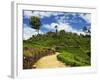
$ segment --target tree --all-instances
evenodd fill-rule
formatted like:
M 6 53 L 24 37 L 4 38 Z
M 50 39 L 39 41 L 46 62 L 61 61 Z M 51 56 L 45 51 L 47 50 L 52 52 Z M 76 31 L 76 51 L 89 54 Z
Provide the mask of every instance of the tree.
M 41 24 L 40 18 L 35 16 L 31 16 L 29 22 L 31 26 L 31 28 L 32 28 L 36 29 L 38 34 L 39 34 L 39 31 Z
M 91 33 L 90 28 L 84 27 L 83 26 L 83 31 L 87 34 L 85 35 L 89 35 L 89 37 Z
M 55 28 L 56 30 L 56 35 L 58 31 L 57 29 L 58 27 L 56 24 Z
M 87 26 L 83 27 L 83 31 L 86 32 L 87 31 L 87 27 L 85 27 Z
M 60 30 L 60 34 L 64 35 L 66 33 L 65 30 Z
M 91 32 L 90 27 L 88 30 L 88 33 L 90 36 Z

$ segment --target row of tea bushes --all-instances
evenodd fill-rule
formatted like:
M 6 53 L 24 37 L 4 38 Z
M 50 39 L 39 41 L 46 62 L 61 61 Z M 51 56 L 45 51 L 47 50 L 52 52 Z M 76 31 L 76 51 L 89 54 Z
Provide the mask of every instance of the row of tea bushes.
M 65 63 L 65 64 L 73 67 L 74 65 L 74 67 L 77 66 L 88 66 L 90 63 L 88 61 L 81 57 L 74 55 L 70 53 L 62 53 L 57 55 L 57 59 L 62 62 Z

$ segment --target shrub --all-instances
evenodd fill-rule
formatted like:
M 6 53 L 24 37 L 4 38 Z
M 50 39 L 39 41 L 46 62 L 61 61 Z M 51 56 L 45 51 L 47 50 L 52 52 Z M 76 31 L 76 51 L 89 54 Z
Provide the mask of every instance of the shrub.
M 80 58 L 75 56 L 70 53 L 68 54 L 69 53 L 65 54 L 61 54 L 63 53 L 59 54 L 58 53 L 57 58 L 60 62 L 61 61 L 67 65 L 74 66 L 74 67 L 77 66 L 83 66 L 88 65 L 88 62 L 82 58 L 80 56 Z
M 85 53 L 90 57 L 91 57 L 91 53 L 92 52 L 88 51 Z

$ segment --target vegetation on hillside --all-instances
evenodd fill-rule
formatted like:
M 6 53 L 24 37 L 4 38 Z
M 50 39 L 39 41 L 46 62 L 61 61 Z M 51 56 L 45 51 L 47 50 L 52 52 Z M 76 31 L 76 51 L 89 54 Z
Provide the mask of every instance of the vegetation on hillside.
M 42 57 L 48 55 L 55 54 L 55 52 L 58 52 L 62 54 L 57 55 L 58 60 L 59 60 L 66 64 L 66 65 L 75 66 L 86 66 L 90 65 L 91 52 L 90 49 L 90 36 L 88 35 L 85 36 L 81 34 L 82 35 L 78 35 L 74 33 L 69 32 L 65 32 L 63 29 L 62 31 L 58 32 L 57 36 L 55 32 L 49 32 L 46 34 L 33 35 L 30 39 L 26 40 L 23 41 L 23 47 L 24 55 L 23 53 L 24 59 L 24 68 L 32 68 L 32 65 L 38 60 Z
M 32 37 L 27 40 L 23 40 L 23 68 L 25 69 L 29 69 L 36 68 L 36 66 L 33 66 L 39 59 L 43 57 L 48 55 L 52 55 L 56 53 L 57 52 L 61 53 L 57 55 L 57 59 L 63 63 L 65 63 L 65 64 L 73 67 L 80 66 L 90 66 L 91 64 L 91 57 L 90 40 L 91 42 L 90 30 L 86 29 L 86 27 L 83 28 L 83 31 L 86 32 L 87 35 L 79 34 L 81 35 L 79 35 L 75 33 L 69 32 L 65 32 L 65 30 L 58 31 L 57 28 L 59 26 L 55 26 L 55 32 L 48 32 L 44 34 L 39 34 L 39 31 L 41 23 L 39 18 L 34 16 L 30 18 L 30 24 L 32 28 L 36 29 L 38 33 L 37 35 L 33 35 Z

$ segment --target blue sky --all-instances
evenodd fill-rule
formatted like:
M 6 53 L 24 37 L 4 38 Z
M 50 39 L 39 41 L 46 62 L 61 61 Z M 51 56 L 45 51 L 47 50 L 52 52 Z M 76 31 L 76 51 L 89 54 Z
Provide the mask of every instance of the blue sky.
M 41 24 L 40 31 L 39 30 L 40 34 L 42 34 L 46 33 L 50 31 L 55 32 L 55 25 L 59 26 L 58 27 L 58 31 L 63 30 L 65 30 L 67 32 L 71 32 L 79 34 L 81 33 L 85 34 L 84 33 L 82 30 L 84 26 L 88 28 L 92 27 L 91 26 L 91 14 L 89 13 L 85 13 L 69 12 L 54 12 L 42 11 L 38 11 L 24 10 L 23 13 L 23 23 L 24 35 L 24 39 L 29 39 L 32 35 L 36 35 L 37 34 L 36 30 L 31 28 L 29 23 L 29 19 L 31 16 L 35 16 L 40 17 L 42 25 Z

